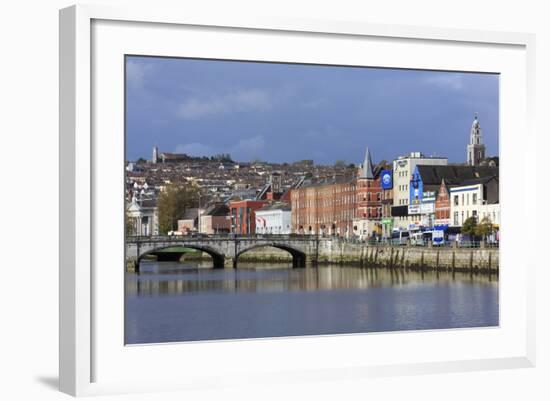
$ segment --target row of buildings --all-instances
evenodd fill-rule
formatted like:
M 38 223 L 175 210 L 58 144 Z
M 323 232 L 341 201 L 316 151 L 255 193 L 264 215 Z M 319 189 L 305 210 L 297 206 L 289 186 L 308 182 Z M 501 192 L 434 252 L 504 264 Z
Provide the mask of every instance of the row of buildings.
M 486 158 L 480 124 L 476 114 L 470 130 L 470 142 L 467 147 L 467 162 L 463 164 L 450 164 L 446 157 L 427 157 L 418 151 L 399 157 L 391 163 L 373 164 L 371 152 L 367 148 L 363 163 L 356 167 L 338 170 L 330 176 L 309 175 L 297 178 L 291 185 L 282 185 L 280 174 L 271 173 L 266 184 L 246 197 L 215 202 L 202 209 L 189 210 L 189 215 L 179 221 L 178 232 L 182 234 L 195 231 L 208 234 L 232 232 L 238 234 L 286 234 L 331 235 L 363 238 L 374 237 L 388 238 L 397 232 L 428 228 L 445 229 L 462 226 L 466 219 L 473 217 L 479 220 L 488 219 L 497 231 L 500 223 L 498 158 Z M 154 214 L 146 220 L 154 224 Z M 155 230 L 152 225 L 147 231 L 153 234 Z

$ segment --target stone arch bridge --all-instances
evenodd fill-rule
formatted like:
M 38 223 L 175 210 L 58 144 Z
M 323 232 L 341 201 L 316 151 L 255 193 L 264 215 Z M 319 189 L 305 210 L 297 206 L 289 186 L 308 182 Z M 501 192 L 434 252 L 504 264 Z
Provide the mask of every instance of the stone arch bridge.
M 350 244 L 343 240 L 335 237 L 323 237 L 304 235 L 252 235 L 248 236 L 234 235 L 226 235 L 224 236 L 172 236 L 128 237 L 126 241 L 126 257 L 127 263 L 132 263 L 137 272 L 139 268 L 139 262 L 143 257 L 167 248 L 182 247 L 200 250 L 210 255 L 213 260 L 213 268 L 232 267 L 236 269 L 239 256 L 252 249 L 263 247 L 273 247 L 287 251 L 292 255 L 293 267 L 315 266 L 321 259 L 338 261 L 347 253 L 362 252 L 363 245 L 357 244 Z

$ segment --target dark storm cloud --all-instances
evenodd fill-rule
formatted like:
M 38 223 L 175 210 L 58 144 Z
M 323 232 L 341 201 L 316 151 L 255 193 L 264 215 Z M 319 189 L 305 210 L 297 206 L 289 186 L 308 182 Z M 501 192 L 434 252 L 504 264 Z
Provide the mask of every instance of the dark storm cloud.
M 382 69 L 177 59 L 128 57 L 127 62 L 127 158 L 132 160 L 142 157 L 149 159 L 154 143 L 163 151 L 209 156 L 218 153 L 229 153 L 237 160 L 260 159 L 277 162 L 292 161 L 309 158 L 319 163 L 332 163 L 337 160 L 360 163 L 366 146 L 372 150 L 375 160 L 390 159 L 414 151 L 420 151 L 428 155 L 443 155 L 456 162 L 465 161 L 470 126 L 475 112 L 479 113 L 488 155 L 498 154 L 498 79 L 497 75 Z

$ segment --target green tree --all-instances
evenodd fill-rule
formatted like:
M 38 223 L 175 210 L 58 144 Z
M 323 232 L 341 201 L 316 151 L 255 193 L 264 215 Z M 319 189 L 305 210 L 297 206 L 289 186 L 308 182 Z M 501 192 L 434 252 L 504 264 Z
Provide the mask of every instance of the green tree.
M 492 224 L 490 220 L 486 217 L 481 220 L 481 222 L 476 226 L 475 233 L 476 235 L 483 238 L 484 241 L 487 237 L 492 231 Z
M 159 227 L 160 233 L 164 234 L 177 229 L 177 221 L 182 218 L 188 209 L 193 207 L 197 207 L 199 198 L 199 188 L 195 185 L 185 183 L 187 184 L 169 184 L 159 196 L 157 200 L 157 204 L 159 219 Z
M 461 233 L 467 235 L 472 236 L 476 235 L 477 222 L 475 218 L 476 217 L 468 217 L 464 222 L 461 229 Z
M 128 212 L 128 208 L 125 211 L 125 232 L 126 236 L 136 235 L 135 234 L 135 220 L 131 217 L 130 216 Z
M 335 167 L 339 167 L 342 168 L 346 166 L 346 162 L 343 160 L 336 160 L 335 164 L 334 165 Z

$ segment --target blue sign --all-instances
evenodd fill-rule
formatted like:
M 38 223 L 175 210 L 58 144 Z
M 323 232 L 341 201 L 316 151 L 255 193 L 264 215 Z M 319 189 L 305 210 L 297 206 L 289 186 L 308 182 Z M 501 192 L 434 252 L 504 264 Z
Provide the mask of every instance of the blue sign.
M 392 189 L 393 185 L 393 180 L 392 171 L 390 170 L 382 170 L 381 175 L 381 185 L 382 189 L 389 190 L 387 189 Z
M 412 205 L 418 205 L 422 203 L 423 199 L 423 183 L 420 175 L 418 170 L 418 166 L 416 166 L 410 181 L 409 189 L 410 193 L 409 204 Z

